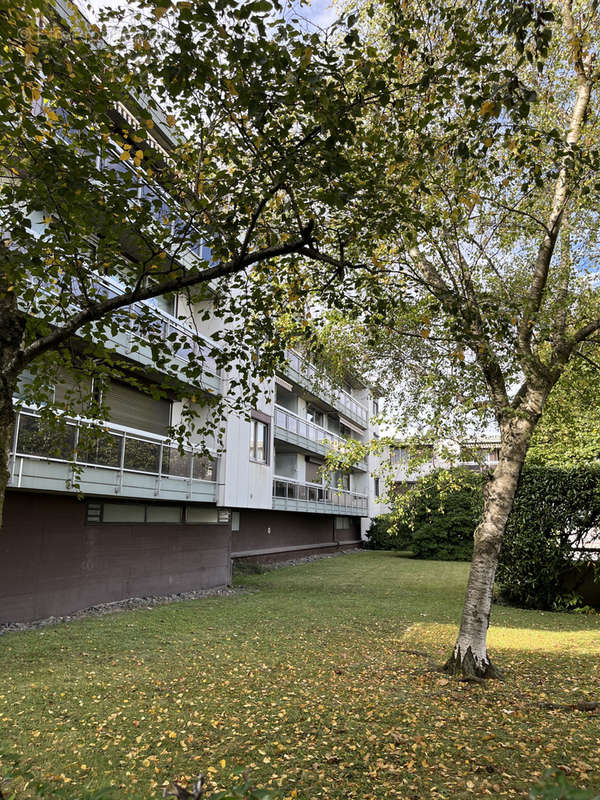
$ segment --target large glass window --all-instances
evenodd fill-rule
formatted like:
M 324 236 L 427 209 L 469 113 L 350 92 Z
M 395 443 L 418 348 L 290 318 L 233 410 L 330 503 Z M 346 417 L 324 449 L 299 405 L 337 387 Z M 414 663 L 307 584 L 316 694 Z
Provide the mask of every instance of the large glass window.
M 269 439 L 268 434 L 269 426 L 265 423 L 258 420 L 252 419 L 250 425 L 250 458 L 255 461 L 262 463 L 267 463 L 268 459 L 268 455 Z
M 406 465 L 408 462 L 408 449 L 405 447 L 401 447 L 393 446 L 390 453 L 390 460 L 393 466 L 394 465 L 402 464 Z

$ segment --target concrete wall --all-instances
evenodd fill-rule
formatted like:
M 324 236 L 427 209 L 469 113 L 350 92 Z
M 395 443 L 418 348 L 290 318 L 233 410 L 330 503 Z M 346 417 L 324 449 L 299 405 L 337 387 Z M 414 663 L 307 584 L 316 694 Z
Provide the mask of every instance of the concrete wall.
M 291 556 L 295 552 L 308 554 L 316 548 L 327 547 L 333 551 L 340 546 L 352 542 L 360 543 L 360 518 L 348 517 L 349 527 L 342 529 L 336 529 L 335 524 L 336 517 L 332 515 L 306 514 L 277 511 L 264 512 L 248 509 L 240 509 L 240 530 L 232 532 L 232 557 L 246 557 L 277 552 Z
M 0 533 L 0 621 L 25 621 L 70 613 L 97 603 L 114 601 L 137 595 L 160 595 L 224 585 L 230 581 L 230 525 L 154 524 L 86 524 L 86 503 L 73 497 L 9 491 L 6 498 L 4 527 Z

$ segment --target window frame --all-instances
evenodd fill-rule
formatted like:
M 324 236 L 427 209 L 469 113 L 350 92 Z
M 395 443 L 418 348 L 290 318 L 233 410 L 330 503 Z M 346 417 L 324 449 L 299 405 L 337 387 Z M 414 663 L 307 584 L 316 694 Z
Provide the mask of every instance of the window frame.
M 251 412 L 249 444 L 249 460 L 253 463 L 264 465 L 270 465 L 271 443 L 271 418 L 267 415 L 256 411 Z M 258 438 L 257 434 L 260 425 L 262 426 L 263 436 L 262 442 L 263 446 L 263 458 L 258 458 Z

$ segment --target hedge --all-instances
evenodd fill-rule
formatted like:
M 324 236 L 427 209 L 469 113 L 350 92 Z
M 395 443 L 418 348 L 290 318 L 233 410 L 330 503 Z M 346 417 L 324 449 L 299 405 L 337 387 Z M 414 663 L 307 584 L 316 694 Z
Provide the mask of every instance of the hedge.
M 421 479 L 407 495 L 398 499 L 398 506 L 394 515 L 384 515 L 376 519 L 367 533 L 369 546 L 375 549 L 411 550 L 416 558 L 444 560 L 471 560 L 473 544 L 473 533 L 481 515 L 482 507 L 481 489 L 484 479 L 482 475 L 463 468 L 446 470 L 436 470 Z
M 574 584 L 568 591 L 565 587 L 573 572 L 574 556 L 573 548 L 580 545 L 584 536 L 592 529 L 600 527 L 600 466 L 591 465 L 566 469 L 535 466 L 525 468 L 522 473 L 512 512 L 509 518 L 502 547 L 497 578 L 501 595 L 508 602 L 522 607 L 555 610 L 571 608 L 583 604 Z M 588 564 L 577 561 L 583 574 L 589 570 Z
M 556 467 L 528 466 L 523 470 L 503 541 L 497 577 L 500 595 L 508 603 L 527 608 L 562 610 L 590 605 L 600 608 L 600 562 L 577 556 L 573 550 L 593 528 L 600 529 L 600 464 L 564 469 Z M 461 469 L 437 470 L 420 480 L 406 496 L 399 498 L 396 513 L 376 518 L 367 534 L 369 546 L 375 549 L 411 550 L 416 558 L 446 560 L 469 560 L 472 554 L 473 532 L 481 516 L 484 475 Z

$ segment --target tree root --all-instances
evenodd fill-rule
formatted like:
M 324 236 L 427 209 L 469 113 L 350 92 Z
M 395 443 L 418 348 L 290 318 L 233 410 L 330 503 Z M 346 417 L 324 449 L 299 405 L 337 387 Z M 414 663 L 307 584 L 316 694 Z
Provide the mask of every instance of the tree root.
M 470 646 L 462 656 L 459 648 L 456 653 L 453 653 L 443 666 L 442 671 L 453 676 L 458 677 L 461 681 L 477 683 L 481 683 L 489 679 L 495 679 L 504 680 L 504 675 L 489 659 L 483 669 L 477 665 Z
M 567 704 L 543 703 L 541 702 L 537 704 L 541 709 L 554 710 L 575 711 L 592 712 L 600 709 L 600 702 L 596 701 L 582 701 L 577 703 Z

